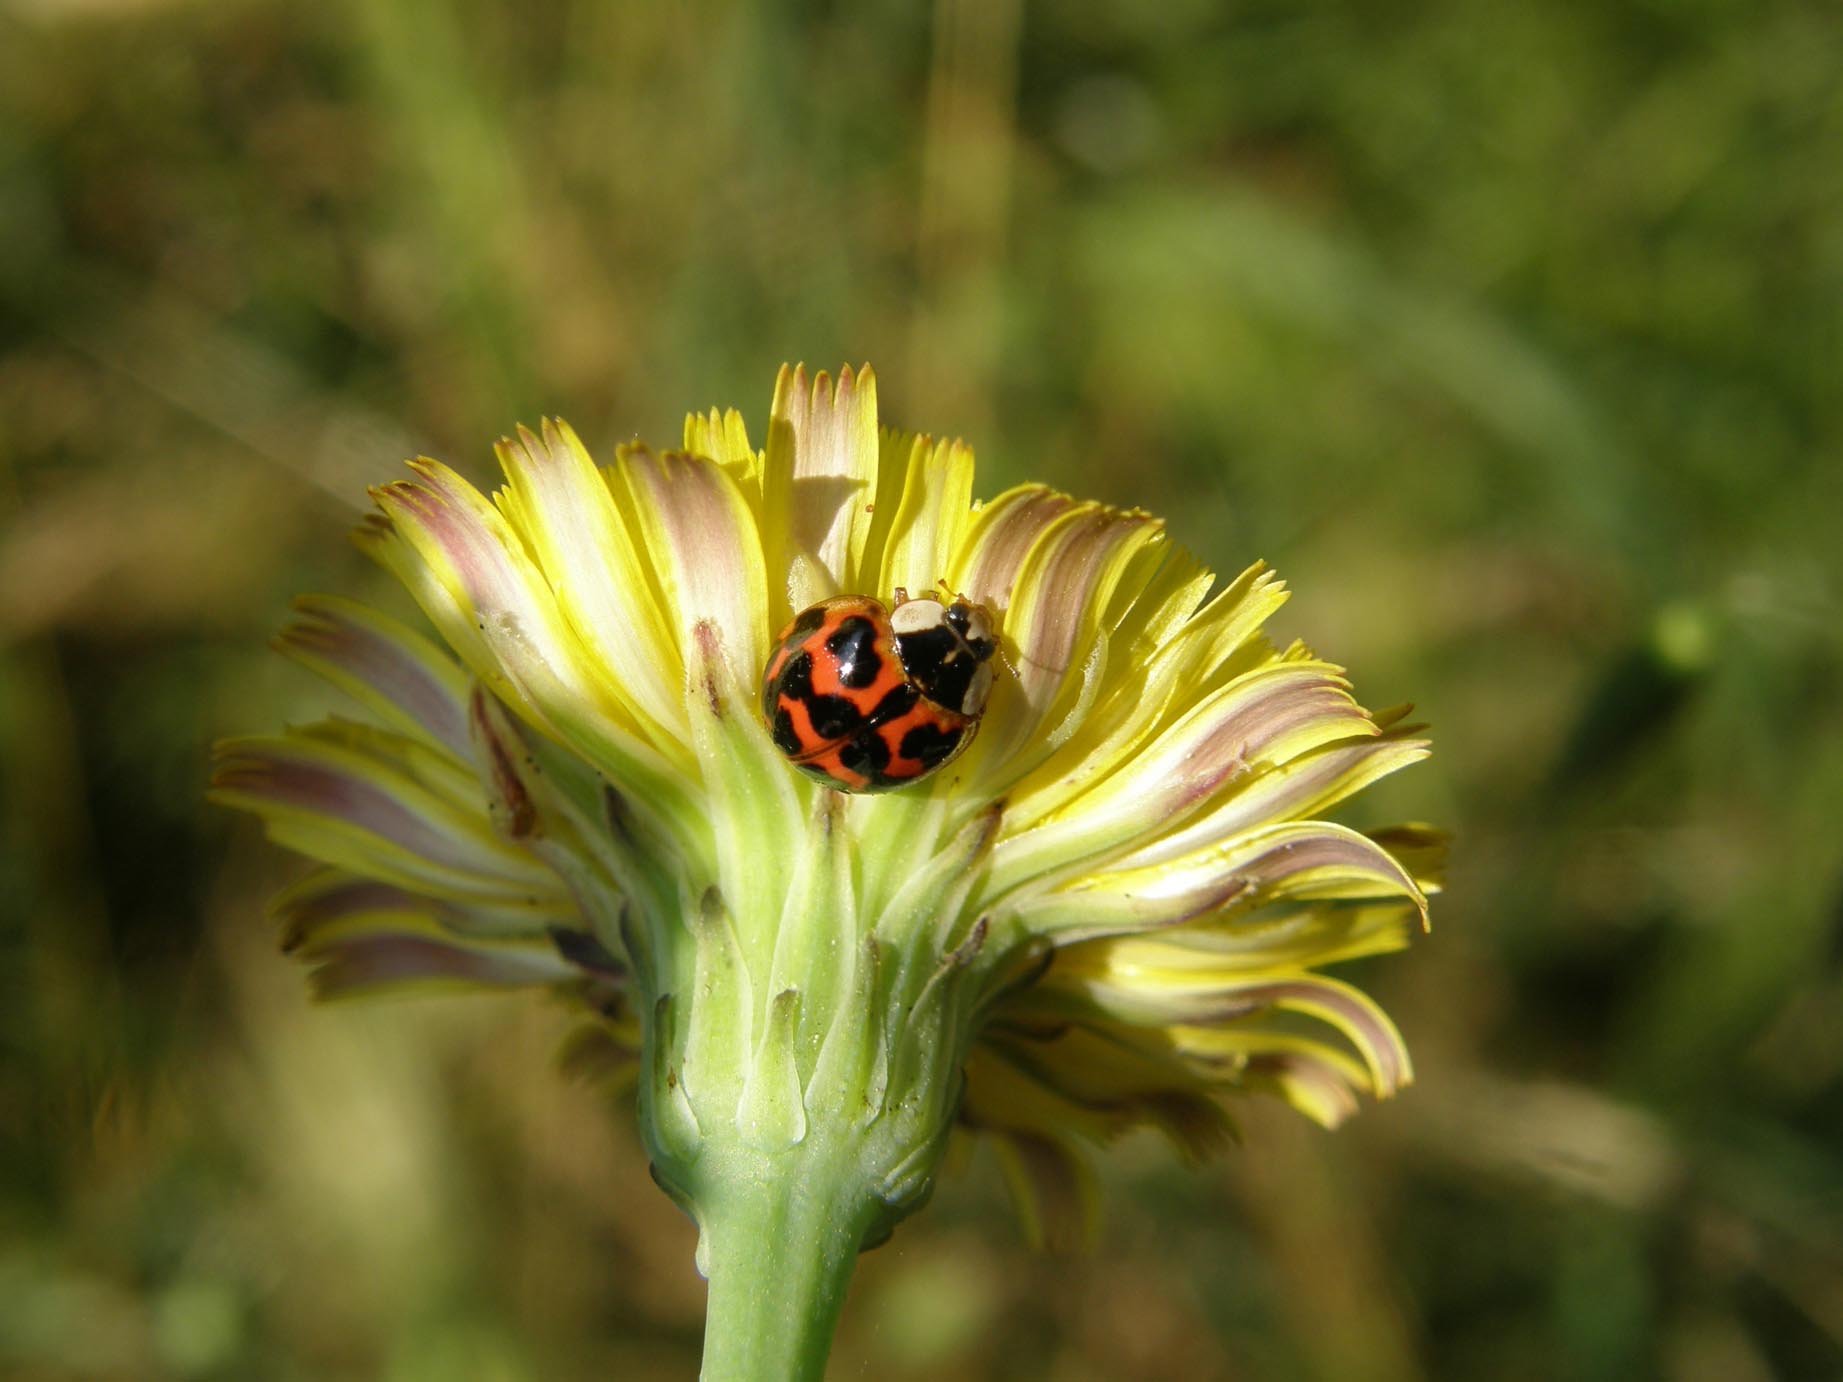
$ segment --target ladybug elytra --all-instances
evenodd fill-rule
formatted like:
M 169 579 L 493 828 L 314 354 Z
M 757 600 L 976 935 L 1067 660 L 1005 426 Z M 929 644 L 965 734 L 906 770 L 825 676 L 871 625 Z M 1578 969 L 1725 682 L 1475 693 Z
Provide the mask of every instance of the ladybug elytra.
M 848 792 L 881 792 L 919 780 L 946 764 L 971 742 L 993 682 L 991 660 L 998 643 L 985 607 L 967 600 L 910 599 L 899 588 L 893 609 L 868 596 L 848 595 L 825 600 L 802 611 L 781 633 L 764 672 L 761 705 L 774 741 L 797 768 L 831 788 Z

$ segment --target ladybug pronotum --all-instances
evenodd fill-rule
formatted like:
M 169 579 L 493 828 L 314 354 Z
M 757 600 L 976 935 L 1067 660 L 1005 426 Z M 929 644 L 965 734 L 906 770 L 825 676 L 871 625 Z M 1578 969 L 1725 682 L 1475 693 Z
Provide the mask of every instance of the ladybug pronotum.
M 823 601 L 802 611 L 781 633 L 764 671 L 761 705 L 775 743 L 801 771 L 835 790 L 861 793 L 886 791 L 915 782 L 950 762 L 972 740 L 993 682 L 991 659 L 998 645 L 986 608 L 968 600 L 909 599 L 899 588 L 893 609 L 868 596 L 848 595 Z

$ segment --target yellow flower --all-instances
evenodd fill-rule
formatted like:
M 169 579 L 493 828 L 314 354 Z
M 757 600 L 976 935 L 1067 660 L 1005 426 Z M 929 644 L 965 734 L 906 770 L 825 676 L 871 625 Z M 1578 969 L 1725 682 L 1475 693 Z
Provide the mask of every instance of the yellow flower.
M 700 1223 L 700 1262 L 713 1279 L 707 1376 L 748 1376 L 822 1354 L 850 1260 L 928 1192 L 946 1138 L 957 1125 L 998 1147 L 1031 1230 L 1042 1235 L 1085 1202 L 1074 1143 L 1145 1123 L 1199 1153 L 1222 1139 L 1224 1095 L 1272 1093 L 1330 1125 L 1348 1113 L 1358 1092 L 1386 1096 L 1409 1079 L 1408 1057 L 1390 1020 L 1364 994 L 1315 970 L 1394 948 L 1424 919 L 1441 839 L 1423 826 L 1369 835 L 1320 819 L 1359 788 L 1425 755 L 1400 713 L 1368 714 L 1352 697 L 1341 670 L 1303 647 L 1271 645 L 1261 631 L 1286 597 L 1259 562 L 1211 596 L 1212 579 L 1156 519 L 1026 486 L 974 502 L 972 452 L 959 443 L 879 429 L 870 369 L 778 378 L 764 450 L 733 411 L 691 417 L 678 452 L 627 446 L 599 467 L 568 427 L 527 430 L 497 448 L 507 484 L 489 500 L 450 469 L 426 458 L 409 479 L 377 490 L 360 543 L 404 581 L 446 647 L 342 599 L 307 599 L 279 646 L 356 697 L 371 720 L 320 725 L 222 746 L 217 798 L 261 815 L 276 840 L 326 866 L 284 894 L 285 943 L 316 965 L 317 991 L 327 996 L 419 981 L 560 986 L 582 997 L 593 1035 L 576 1046 L 586 1063 L 632 1060 L 658 1179 Z M 970 749 L 928 779 L 883 796 L 842 796 L 795 772 L 768 736 L 754 696 L 776 631 L 801 609 L 835 594 L 943 588 L 994 612 L 1005 667 Z M 781 1363 L 740 1364 L 742 1344 L 768 1358 L 761 1238 L 814 1240 L 801 1337 L 780 1339 Z M 777 1290 L 807 1270 L 776 1259 Z

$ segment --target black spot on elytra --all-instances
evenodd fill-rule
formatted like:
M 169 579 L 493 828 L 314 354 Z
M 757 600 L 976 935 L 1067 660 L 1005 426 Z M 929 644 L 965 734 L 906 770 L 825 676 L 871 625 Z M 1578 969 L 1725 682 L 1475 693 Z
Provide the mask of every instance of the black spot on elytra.
M 809 697 L 812 693 L 812 660 L 810 652 L 801 651 L 788 659 L 777 677 L 773 678 L 765 690 L 776 702 L 782 696 L 798 701 Z
M 761 689 L 761 704 L 764 717 L 771 721 L 775 716 L 786 664 L 778 650 L 764 671 Z M 781 664 L 778 671 L 776 665 L 778 660 Z
M 815 605 L 806 609 L 793 621 L 783 642 L 796 641 L 810 635 L 823 626 L 827 613 L 822 605 Z
M 777 747 L 785 754 L 792 756 L 802 751 L 803 747 L 795 728 L 792 717 L 786 709 L 777 707 L 772 717 L 772 738 Z
M 803 650 L 788 660 L 772 688 L 777 724 L 777 741 L 787 753 L 796 753 L 815 745 L 799 743 L 790 722 L 787 732 L 792 748 L 779 737 L 780 700 L 784 698 L 805 705 L 815 738 L 830 743 L 863 728 L 864 719 L 852 703 L 842 697 L 817 694 L 812 687 L 812 656 Z
M 902 756 L 922 763 L 930 770 L 948 759 L 958 747 L 964 735 L 964 729 L 957 727 L 944 729 L 929 725 L 917 725 L 904 734 L 900 747 Z
M 882 725 L 907 714 L 919 700 L 919 693 L 913 685 L 905 682 L 894 687 L 881 698 L 868 717 L 866 724 L 872 727 Z
M 889 749 L 882 736 L 874 730 L 869 730 L 856 736 L 840 750 L 839 758 L 843 766 L 870 779 L 873 784 L 883 782 L 890 758 Z
M 820 739 L 831 742 L 854 733 L 863 727 L 863 717 L 851 702 L 841 697 L 814 694 L 808 697 L 805 702 L 814 733 Z
M 879 630 L 874 623 L 862 617 L 852 616 L 844 619 L 826 641 L 826 648 L 833 658 L 840 682 L 847 687 L 856 689 L 868 686 L 875 681 L 882 668 L 882 659 L 875 648 Z
M 903 737 L 897 753 L 893 754 L 885 736 L 873 726 L 851 737 L 839 750 L 839 761 L 843 767 L 868 779 L 868 790 L 884 790 L 905 786 L 920 775 L 912 771 L 892 778 L 888 771 L 895 756 L 921 763 L 924 771 L 933 769 L 953 756 L 964 737 L 964 731 L 958 728 L 944 729 L 925 725 L 912 728 Z

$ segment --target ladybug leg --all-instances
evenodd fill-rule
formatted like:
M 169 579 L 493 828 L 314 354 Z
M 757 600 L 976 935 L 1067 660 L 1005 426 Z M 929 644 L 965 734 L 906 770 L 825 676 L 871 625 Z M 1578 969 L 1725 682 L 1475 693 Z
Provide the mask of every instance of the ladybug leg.
M 894 587 L 893 596 L 895 606 L 908 602 L 910 598 L 907 588 L 903 586 Z

